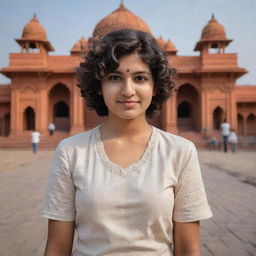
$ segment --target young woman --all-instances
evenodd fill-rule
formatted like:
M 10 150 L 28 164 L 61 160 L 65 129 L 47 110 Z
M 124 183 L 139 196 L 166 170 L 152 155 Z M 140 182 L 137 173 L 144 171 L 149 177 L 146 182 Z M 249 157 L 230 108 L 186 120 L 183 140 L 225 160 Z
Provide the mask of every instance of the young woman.
M 174 85 L 172 78 L 174 70 L 169 68 L 167 60 L 152 37 L 144 32 L 126 29 L 112 32 L 97 41 L 87 55 L 79 70 L 79 86 L 88 106 L 93 109 L 101 116 L 107 116 L 106 121 L 95 128 L 63 140 L 57 147 L 54 160 L 49 175 L 45 204 L 42 215 L 49 219 L 48 234 L 45 256 L 86 256 L 113 255 L 138 256 L 152 255 L 200 256 L 199 229 L 199 220 L 211 217 L 212 213 L 208 205 L 200 170 L 196 150 L 192 142 L 154 127 L 147 122 L 169 97 Z M 75 229 L 77 233 L 77 240 L 72 253 L 74 233 Z

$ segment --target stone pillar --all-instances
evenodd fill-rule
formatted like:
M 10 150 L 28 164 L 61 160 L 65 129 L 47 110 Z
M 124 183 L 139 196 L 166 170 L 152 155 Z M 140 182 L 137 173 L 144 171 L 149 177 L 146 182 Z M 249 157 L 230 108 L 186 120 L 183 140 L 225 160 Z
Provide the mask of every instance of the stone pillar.
M 206 88 L 202 88 L 201 93 L 201 134 L 206 137 L 208 137 L 211 135 L 214 128 L 213 125 L 213 113 L 209 105 L 209 93 L 207 89 Z
M 164 105 L 163 107 L 162 116 L 163 129 L 168 132 L 175 133 L 177 134 L 178 133 L 177 124 L 177 107 L 176 100 L 177 94 L 174 90 L 172 95 Z
M 208 113 L 207 104 L 206 96 L 206 92 L 202 87 L 200 98 L 201 104 L 200 108 L 201 116 L 201 132 L 204 136 L 208 136 L 207 135 L 209 128 L 209 124 L 207 118 L 207 111 Z
M 37 105 L 36 118 L 36 129 L 43 135 L 47 134 L 48 130 L 49 111 L 48 110 L 48 96 L 47 92 L 45 88 L 42 88 L 39 92 L 39 100 Z
M 237 131 L 237 127 L 238 129 L 237 122 L 237 106 L 236 101 L 235 92 L 232 86 L 230 93 L 229 91 L 229 106 L 230 114 L 229 112 L 230 120 L 230 124 L 232 129 L 235 129 L 236 133 Z
M 72 93 L 71 108 L 71 125 L 70 134 L 72 135 L 81 132 L 85 131 L 84 124 L 84 119 L 83 121 L 84 115 L 84 103 L 83 99 L 80 95 L 80 89 L 75 86 Z
M 10 136 L 14 136 L 19 135 L 22 133 L 22 129 L 23 113 L 20 112 L 20 105 L 19 92 L 17 88 L 11 88 L 11 116 L 10 114 L 11 119 L 11 123 Z M 13 86 L 12 84 L 11 87 Z

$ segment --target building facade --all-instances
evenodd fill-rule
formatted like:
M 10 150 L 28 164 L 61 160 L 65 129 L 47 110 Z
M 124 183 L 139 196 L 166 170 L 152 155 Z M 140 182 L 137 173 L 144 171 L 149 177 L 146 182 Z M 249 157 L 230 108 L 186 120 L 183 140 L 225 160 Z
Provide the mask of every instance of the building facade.
M 21 53 L 10 53 L 10 59 L 9 66 L 1 69 L 1 73 L 12 80 L 9 85 L 0 86 L 0 135 L 15 138 L 25 136 L 35 129 L 39 131 L 43 136 L 47 136 L 48 123 L 53 122 L 56 126 L 56 130 L 62 132 L 67 136 L 90 129 L 105 119 L 97 116 L 95 112 L 88 109 L 76 85 L 76 76 L 75 69 L 80 63 L 80 53 L 87 50 L 91 45 L 92 41 L 113 30 L 124 28 L 130 28 L 142 30 L 153 35 L 147 24 L 121 4 L 117 9 L 103 19 L 97 24 L 91 37 L 87 39 L 81 38 L 72 48 L 69 56 L 60 56 L 48 55 L 54 49 L 47 37 L 46 31 L 35 16 L 31 20 L 24 28 L 20 39 L 15 39 L 21 48 Z M 200 56 L 178 56 L 176 48 L 170 40 L 165 41 L 162 37 L 156 38 L 160 46 L 167 54 L 170 65 L 178 70 L 177 88 L 156 118 L 151 121 L 155 126 L 167 131 L 182 134 L 190 131 L 205 136 L 211 136 L 219 127 L 224 117 L 240 135 L 256 136 L 256 86 L 236 86 L 236 80 L 248 71 L 238 66 L 236 53 L 226 53 L 225 49 L 232 40 L 227 39 L 224 27 L 213 16 L 202 30 L 201 39 L 197 42 L 194 50 L 199 52 Z

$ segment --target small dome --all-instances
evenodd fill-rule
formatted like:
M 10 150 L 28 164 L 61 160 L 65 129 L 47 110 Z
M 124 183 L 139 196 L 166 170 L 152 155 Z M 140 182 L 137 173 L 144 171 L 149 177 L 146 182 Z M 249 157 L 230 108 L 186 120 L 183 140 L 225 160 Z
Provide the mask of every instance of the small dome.
M 164 49 L 166 42 L 162 37 L 161 35 L 158 39 L 157 37 L 156 40 L 158 44 L 161 49 Z
M 176 53 L 177 51 L 176 47 L 175 46 L 169 38 L 168 40 L 164 46 L 164 50 L 167 52 L 172 53 Z
M 72 52 L 76 51 L 80 51 L 81 47 L 80 46 L 80 42 L 78 42 L 80 41 L 76 42 L 73 46 L 71 50 Z
M 201 35 L 201 40 L 227 40 L 226 35 L 224 27 L 215 19 L 214 15 L 212 15 L 212 17 L 210 21 L 208 23 L 204 28 Z
M 37 40 L 47 41 L 47 37 L 45 29 L 42 26 L 37 19 L 35 13 L 33 17 L 30 21 L 24 28 L 22 34 L 22 39 L 26 39 Z
M 137 30 L 141 30 L 143 31 L 151 34 L 151 31 L 147 24 L 140 18 L 131 12 L 125 7 L 123 3 L 121 3 L 118 9 L 117 9 L 110 14 L 104 18 L 96 25 L 93 33 L 93 37 L 96 38 L 115 30 L 128 28 Z
M 87 49 L 88 43 L 87 39 L 86 39 L 83 37 L 81 37 L 81 39 L 73 45 L 71 52 L 79 52 Z

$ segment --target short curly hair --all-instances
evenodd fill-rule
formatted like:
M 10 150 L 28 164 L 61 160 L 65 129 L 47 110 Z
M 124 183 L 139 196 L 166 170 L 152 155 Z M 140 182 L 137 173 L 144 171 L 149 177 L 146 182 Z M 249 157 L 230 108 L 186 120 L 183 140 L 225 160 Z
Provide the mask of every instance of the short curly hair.
M 161 51 L 155 39 L 149 34 L 142 31 L 127 29 L 123 29 L 121 30 L 113 31 L 94 42 L 90 50 L 83 56 L 83 60 L 77 69 L 78 81 L 77 85 L 81 91 L 81 96 L 85 98 L 88 108 L 96 110 L 97 114 L 100 116 L 104 116 L 108 115 L 108 109 L 104 101 L 103 96 L 99 94 L 101 87 L 101 80 L 108 74 L 119 68 L 119 59 L 130 54 L 137 53 L 143 62 L 147 64 L 151 72 L 153 78 L 155 95 L 152 98 L 151 104 L 149 106 L 146 111 L 146 118 L 153 118 L 156 112 L 157 112 L 161 109 L 163 104 L 171 94 L 171 92 L 175 86 L 173 78 L 176 73 L 176 70 L 170 67 L 165 53 Z

